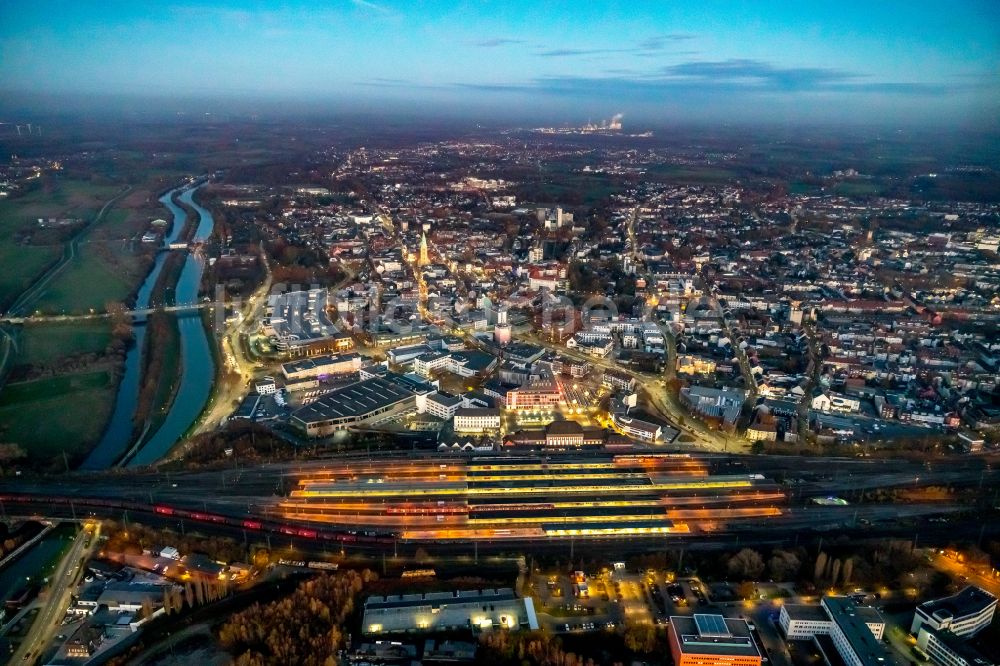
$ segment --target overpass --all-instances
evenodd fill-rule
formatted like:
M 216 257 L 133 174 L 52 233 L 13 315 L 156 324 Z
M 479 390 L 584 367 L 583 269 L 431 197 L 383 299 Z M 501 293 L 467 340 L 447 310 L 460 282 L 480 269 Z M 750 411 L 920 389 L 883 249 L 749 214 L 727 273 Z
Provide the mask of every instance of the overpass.
M 47 315 L 43 314 L 23 316 L 14 316 L 8 313 L 0 318 L 0 323 L 15 324 L 53 322 L 68 322 L 101 319 L 110 317 L 110 313 L 104 312 L 72 315 Z M 126 314 L 134 319 L 147 317 L 156 312 L 165 312 L 182 313 L 225 306 L 223 301 L 209 301 L 207 302 L 156 306 L 148 308 L 125 310 Z

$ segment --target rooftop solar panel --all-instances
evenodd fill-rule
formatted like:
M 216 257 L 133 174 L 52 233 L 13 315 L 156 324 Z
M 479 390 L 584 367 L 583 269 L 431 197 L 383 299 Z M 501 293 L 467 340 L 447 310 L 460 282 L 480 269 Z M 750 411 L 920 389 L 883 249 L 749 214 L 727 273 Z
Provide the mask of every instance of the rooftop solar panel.
M 705 637 L 729 637 L 730 633 L 725 623 L 723 616 L 706 614 L 695 614 L 694 619 L 699 635 Z

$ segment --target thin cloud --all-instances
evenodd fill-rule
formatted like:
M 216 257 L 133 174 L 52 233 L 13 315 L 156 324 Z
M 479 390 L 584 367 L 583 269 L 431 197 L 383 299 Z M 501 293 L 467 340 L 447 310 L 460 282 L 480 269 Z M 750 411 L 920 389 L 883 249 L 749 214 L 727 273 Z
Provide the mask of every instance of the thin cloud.
M 485 40 L 476 43 L 476 46 L 484 48 L 494 48 L 503 46 L 524 44 L 525 40 L 509 38 L 493 38 Z
M 663 100 L 675 94 L 711 93 L 817 93 L 840 94 L 934 95 L 961 90 L 964 86 L 959 84 L 883 81 L 874 81 L 865 76 L 832 68 L 784 67 L 757 60 L 730 60 L 726 61 L 695 61 L 669 66 L 647 74 L 610 70 L 615 75 L 603 77 L 551 76 L 537 77 L 526 82 L 503 84 L 461 83 L 459 87 L 487 92 L 510 92 L 584 97 L 615 96 L 646 100 Z
M 695 39 L 695 35 L 687 33 L 669 33 L 648 38 L 638 45 L 638 49 L 646 51 L 663 50 L 670 44 Z
M 634 46 L 618 48 L 600 48 L 592 49 L 560 48 L 538 51 L 536 55 L 544 57 L 570 57 L 596 55 L 614 53 L 628 53 L 643 56 L 651 56 L 660 54 L 665 51 L 667 47 L 682 42 L 695 39 L 695 35 L 686 33 L 668 33 L 647 38 Z
M 763 61 L 747 59 L 732 59 L 724 61 L 693 61 L 666 67 L 661 70 L 665 75 L 705 82 L 731 82 L 793 90 L 806 90 L 827 85 L 856 81 L 859 77 L 855 74 L 832 68 L 804 67 L 779 67 Z
M 553 49 L 544 51 L 537 52 L 536 55 L 544 57 L 569 57 L 613 53 L 624 53 L 632 51 L 632 49 Z
M 356 8 L 384 16 L 390 16 L 396 14 L 395 10 L 368 0 L 350 0 L 351 4 Z

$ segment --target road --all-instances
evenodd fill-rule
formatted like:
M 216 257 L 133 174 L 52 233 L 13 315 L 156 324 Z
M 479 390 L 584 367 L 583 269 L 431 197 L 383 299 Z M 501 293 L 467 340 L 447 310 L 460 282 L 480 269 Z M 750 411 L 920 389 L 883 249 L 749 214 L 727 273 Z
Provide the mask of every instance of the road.
M 931 562 L 935 568 L 967 584 L 975 585 L 991 593 L 996 596 L 1000 597 L 1000 578 L 996 578 L 984 576 L 974 567 L 966 563 L 960 562 L 947 555 L 952 554 L 947 551 L 945 554 L 939 553 L 932 555 Z
M 97 546 L 100 529 L 99 523 L 93 533 L 86 529 L 82 529 L 52 575 L 49 587 L 45 592 L 42 607 L 24 641 L 12 657 L 9 663 L 20 664 L 34 664 L 56 634 L 71 600 L 71 596 L 85 570 L 84 564 L 90 557 Z
M 240 381 L 222 380 L 217 376 L 210 404 L 204 411 L 199 420 L 191 429 L 192 436 L 216 429 L 223 418 L 232 413 L 234 403 L 241 400 L 246 390 L 246 383 L 253 375 L 256 367 L 256 363 L 246 357 L 240 337 L 256 328 L 260 320 L 261 313 L 266 306 L 268 297 L 272 286 L 272 271 L 262 244 L 259 248 L 259 254 L 265 270 L 265 278 L 239 311 L 242 316 L 226 327 L 216 338 L 222 367 L 228 367 L 240 376 Z M 186 442 L 175 447 L 167 457 L 171 458 L 182 456 L 186 448 Z

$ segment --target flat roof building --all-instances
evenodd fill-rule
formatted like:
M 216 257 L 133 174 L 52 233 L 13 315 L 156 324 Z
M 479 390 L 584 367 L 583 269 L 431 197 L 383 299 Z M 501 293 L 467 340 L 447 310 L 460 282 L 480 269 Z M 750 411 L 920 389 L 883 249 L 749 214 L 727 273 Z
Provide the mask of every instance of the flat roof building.
M 354 345 L 350 336 L 342 332 L 335 326 L 326 313 L 327 301 L 327 289 L 313 289 L 306 291 L 297 291 L 271 295 L 268 300 L 268 314 L 263 323 L 263 332 L 271 341 L 277 350 L 294 355 L 308 355 L 332 351 L 341 351 L 349 349 Z
M 990 593 L 976 586 L 968 586 L 951 596 L 925 602 L 916 608 L 910 632 L 916 636 L 921 626 L 925 625 L 933 629 L 945 629 L 960 637 L 971 637 L 989 625 L 992 621 L 997 605 L 997 598 Z
M 510 588 L 370 597 L 365 601 L 362 628 L 365 634 L 376 634 L 418 631 L 436 631 L 462 629 L 489 630 L 495 627 L 515 630 L 521 628 L 532 630 L 538 629 L 538 623 L 531 597 L 518 598 Z
M 920 627 L 917 639 L 917 645 L 930 659 L 936 666 L 995 666 L 995 662 L 979 652 L 964 639 L 947 630 L 938 630 L 924 625 Z
M 847 666 L 886 666 L 888 657 L 880 641 L 884 633 L 885 621 L 875 608 L 859 606 L 849 597 L 824 597 L 821 603 L 833 622 L 830 635 L 837 650 Z
M 877 610 L 868 606 L 859 606 L 849 597 L 823 597 L 820 605 L 787 604 L 782 606 L 779 617 L 779 623 L 787 638 L 792 640 L 815 639 L 821 650 L 836 649 L 840 659 L 848 666 L 887 666 L 886 653 L 880 642 L 884 634 L 885 620 Z M 836 661 L 829 654 L 828 661 Z
M 433 390 L 432 385 L 420 383 L 408 376 L 388 372 L 385 377 L 376 377 L 356 382 L 327 394 L 316 401 L 295 411 L 291 416 L 290 423 L 310 437 L 319 437 L 329 435 L 337 431 L 360 425 L 372 425 L 383 420 L 394 417 L 416 407 L 416 396 L 425 395 Z
M 459 432 L 480 432 L 500 429 L 500 410 L 493 408 L 461 407 L 454 412 L 454 431 Z
M 692 617 L 686 616 L 671 616 L 668 639 L 675 666 L 759 666 L 762 662 L 762 656 L 752 636 L 748 623 L 743 619 L 726 618 L 720 615 L 696 614 Z
M 811 639 L 818 634 L 829 634 L 832 628 L 832 621 L 822 606 L 807 604 L 782 604 L 779 616 L 779 623 L 787 638 L 791 640 Z
M 361 364 L 361 357 L 357 352 L 337 355 L 323 355 L 292 361 L 282 364 L 282 372 L 287 381 L 296 381 L 311 378 L 318 378 L 326 375 L 343 374 L 359 371 Z

